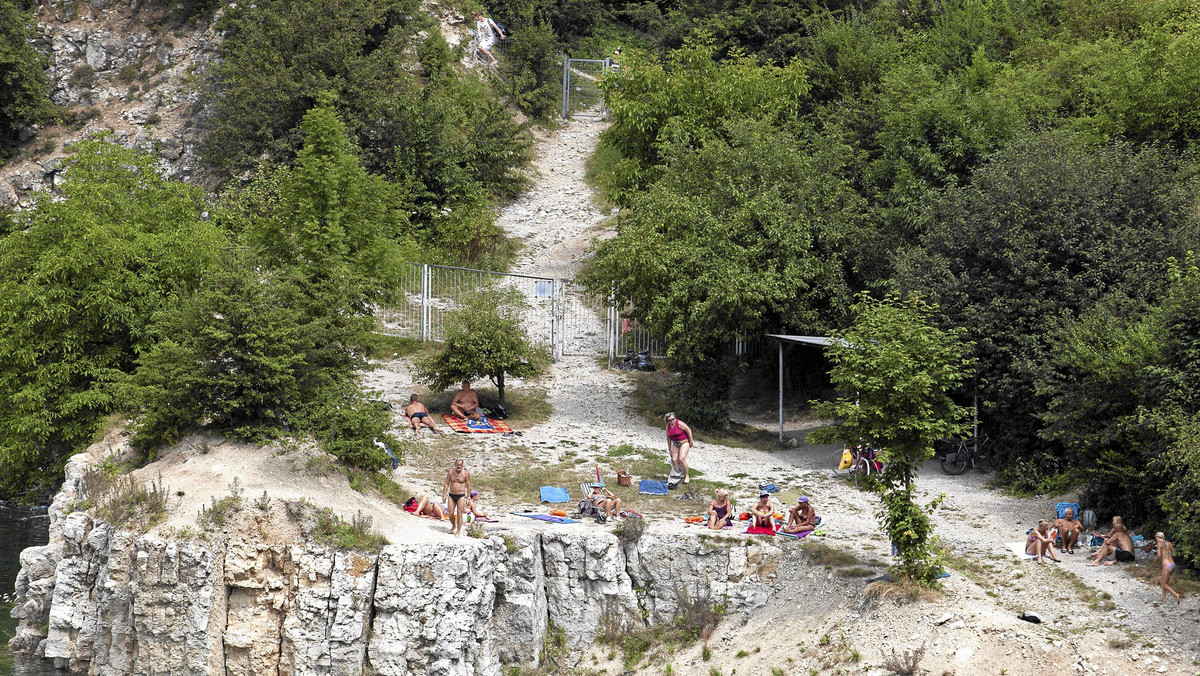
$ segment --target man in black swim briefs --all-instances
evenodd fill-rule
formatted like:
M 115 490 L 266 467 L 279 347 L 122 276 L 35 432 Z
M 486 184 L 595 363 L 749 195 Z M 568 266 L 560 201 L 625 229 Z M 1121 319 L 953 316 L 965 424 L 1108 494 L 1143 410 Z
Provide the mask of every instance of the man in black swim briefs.
M 418 435 L 420 425 L 424 425 L 437 434 L 445 434 L 442 430 L 438 429 L 424 404 L 419 402 L 418 395 L 414 393 L 410 397 L 410 404 L 404 408 L 405 414 L 409 419 L 409 423 L 413 431 L 414 436 Z
M 469 471 L 465 470 L 465 461 L 461 458 L 456 460 L 452 469 L 448 470 L 443 490 L 443 502 L 448 506 L 448 515 L 452 524 L 449 533 L 461 537 L 467 501 L 463 499 L 471 493 L 471 479 Z

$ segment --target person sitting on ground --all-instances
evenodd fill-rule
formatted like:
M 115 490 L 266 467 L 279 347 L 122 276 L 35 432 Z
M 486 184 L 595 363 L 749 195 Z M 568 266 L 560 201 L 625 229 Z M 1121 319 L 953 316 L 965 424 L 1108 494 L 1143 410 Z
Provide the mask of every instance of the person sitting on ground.
M 429 497 L 423 497 L 419 500 L 415 497 L 410 497 L 405 503 L 403 508 L 408 512 L 417 516 L 429 516 L 440 520 L 446 518 L 446 513 L 442 505 L 431 501 Z
M 1082 532 L 1083 528 L 1082 524 L 1075 516 L 1074 509 L 1069 507 L 1065 509 L 1063 517 L 1056 520 L 1053 527 L 1057 530 L 1058 536 L 1061 539 L 1059 551 L 1063 553 L 1074 554 L 1074 549 Z
M 1106 565 L 1112 565 L 1116 562 L 1131 562 L 1135 560 L 1133 541 L 1120 516 L 1114 516 L 1112 520 L 1112 527 L 1108 533 L 1103 536 L 1104 542 L 1100 549 L 1091 555 L 1094 560 L 1085 565 L 1091 566 Z M 1115 561 L 1104 561 L 1109 555 L 1113 555 Z M 1098 532 L 1093 535 L 1101 536 Z
M 1054 554 L 1054 539 L 1050 532 L 1050 523 L 1044 519 L 1039 521 L 1037 527 L 1031 530 L 1028 535 L 1026 550 L 1027 554 L 1036 556 L 1037 563 L 1043 563 L 1043 556 L 1049 556 L 1054 562 L 1062 562 Z
M 479 505 L 477 500 L 479 495 L 479 491 L 472 491 L 470 496 L 467 500 L 466 509 L 477 519 L 483 519 L 485 520 L 490 518 L 487 513 L 485 513 Z
M 798 498 L 798 504 L 789 510 L 789 519 L 787 525 L 782 528 L 782 532 L 793 534 L 799 534 L 812 531 L 816 528 L 818 519 L 809 499 L 806 495 Z
M 1175 569 L 1176 565 L 1174 561 L 1174 548 L 1172 542 L 1166 541 L 1163 532 L 1156 532 L 1155 537 L 1157 552 L 1155 556 L 1155 561 L 1162 560 L 1162 570 L 1160 580 L 1160 585 L 1162 592 L 1160 602 L 1165 602 L 1168 591 L 1175 596 L 1178 605 L 1181 600 L 1181 595 L 1172 588 L 1169 583 L 1171 576 Z
M 753 522 L 753 527 L 774 529 L 774 520 L 775 506 L 771 501 L 770 493 L 763 491 L 760 494 L 758 503 L 749 511 Z
M 484 416 L 477 394 L 471 387 L 471 382 L 463 380 L 461 389 L 455 395 L 450 406 L 452 413 L 463 418 L 473 420 L 478 420 Z
M 419 401 L 418 395 L 415 393 L 410 396 L 410 403 L 404 410 L 413 431 L 414 436 L 418 435 L 420 425 L 424 425 L 437 434 L 445 434 L 435 424 L 425 405 Z
M 708 512 L 708 527 L 713 530 L 719 530 L 732 525 L 733 518 L 732 507 L 731 503 L 728 497 L 728 492 L 724 489 L 717 489 L 714 499 L 710 501 Z
M 497 35 L 501 41 L 505 39 L 503 32 L 497 24 L 489 17 L 485 17 L 482 11 L 476 11 L 474 15 L 476 23 L 475 31 L 477 39 L 477 50 L 487 58 L 489 67 L 497 65 L 497 60 L 490 51 L 495 44 Z
M 613 518 L 619 516 L 621 510 L 622 500 L 618 498 L 601 483 L 591 483 L 591 492 L 589 496 L 597 510 L 606 512 L 608 518 Z

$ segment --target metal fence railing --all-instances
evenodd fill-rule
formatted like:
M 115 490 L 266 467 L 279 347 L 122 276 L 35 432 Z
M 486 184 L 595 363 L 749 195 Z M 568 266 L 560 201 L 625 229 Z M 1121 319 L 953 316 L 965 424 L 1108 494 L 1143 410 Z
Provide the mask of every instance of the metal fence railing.
M 608 112 L 600 85 L 600 80 L 604 73 L 611 68 L 611 59 L 573 59 L 564 57 L 563 62 L 562 97 L 562 118 L 583 117 L 608 118 Z
M 492 288 L 516 288 L 523 299 L 522 324 L 533 340 L 549 347 L 556 359 L 564 355 L 579 356 L 607 356 L 611 361 L 631 351 L 651 350 L 653 356 L 660 357 L 665 353 L 664 346 L 631 320 L 624 318 L 608 295 L 594 292 L 574 281 L 456 267 L 414 263 L 409 265 L 401 281 L 401 291 L 395 305 L 378 309 L 382 332 L 389 334 L 437 342 L 444 339 L 451 313 L 462 306 L 471 295 Z

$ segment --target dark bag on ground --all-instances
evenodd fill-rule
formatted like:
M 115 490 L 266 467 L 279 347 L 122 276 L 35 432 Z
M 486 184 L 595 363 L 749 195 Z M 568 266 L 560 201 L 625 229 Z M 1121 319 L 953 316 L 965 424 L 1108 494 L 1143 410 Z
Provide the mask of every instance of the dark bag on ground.
M 504 420 L 508 418 L 510 414 L 505 407 L 497 403 L 496 405 L 486 410 L 486 412 L 489 418 L 499 420 Z

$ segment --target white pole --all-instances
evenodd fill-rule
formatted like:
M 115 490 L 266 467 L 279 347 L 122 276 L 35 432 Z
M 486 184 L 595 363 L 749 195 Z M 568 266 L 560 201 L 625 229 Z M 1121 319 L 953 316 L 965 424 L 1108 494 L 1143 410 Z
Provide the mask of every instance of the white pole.
M 783 403 L 783 340 L 779 340 L 778 364 L 779 386 L 779 439 L 782 444 L 784 440 L 784 426 Z

